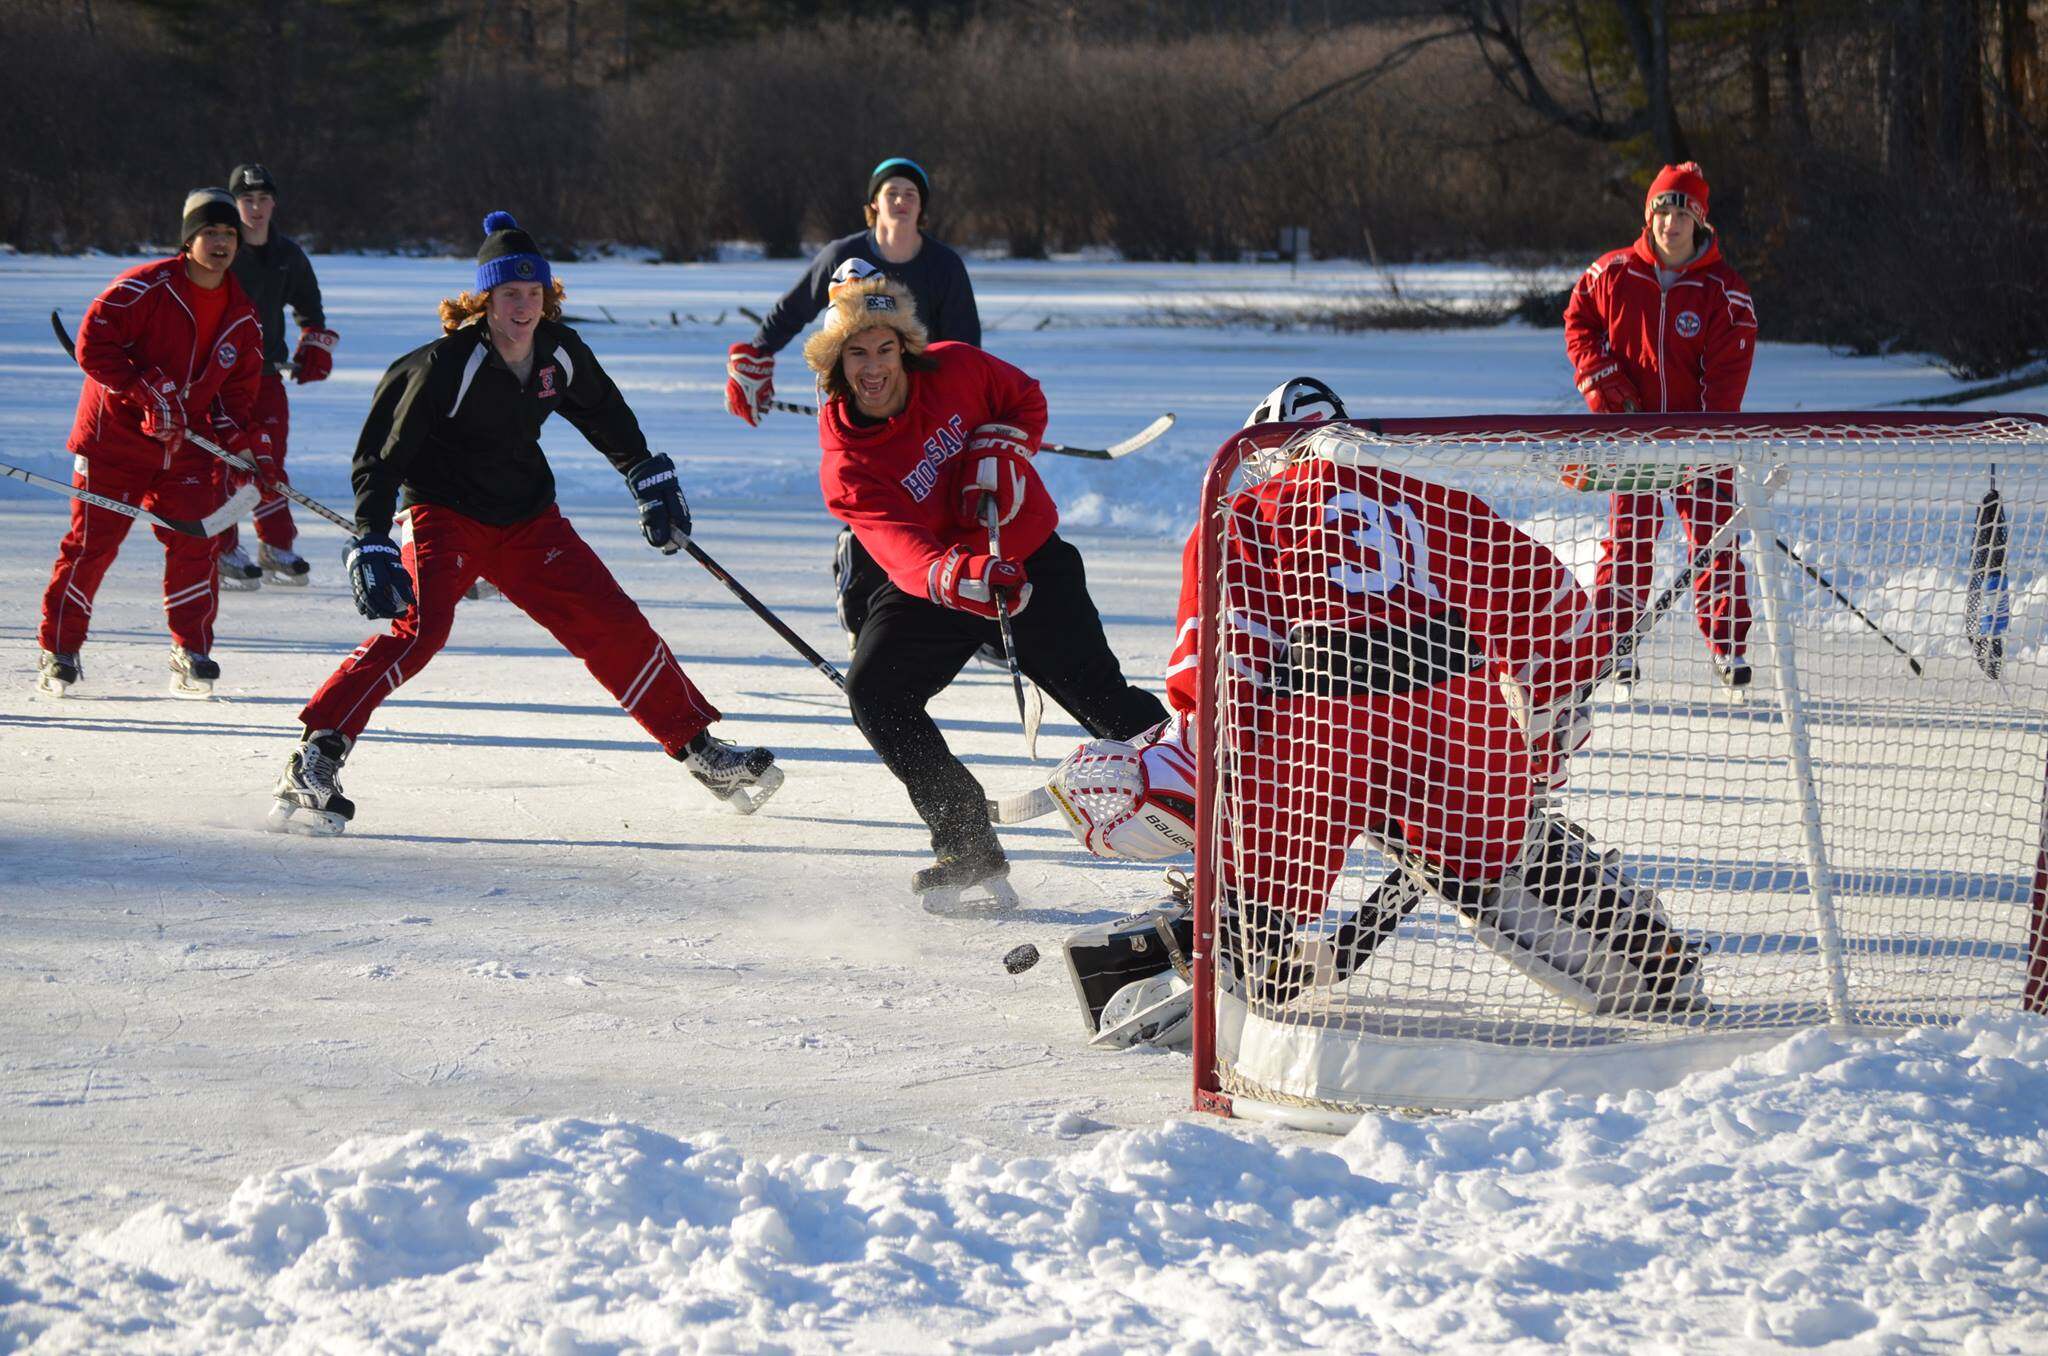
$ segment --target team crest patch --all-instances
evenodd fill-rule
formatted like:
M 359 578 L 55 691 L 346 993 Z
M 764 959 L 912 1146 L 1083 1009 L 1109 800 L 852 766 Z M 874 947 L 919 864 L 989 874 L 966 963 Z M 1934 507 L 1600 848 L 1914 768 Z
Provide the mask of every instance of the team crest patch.
M 515 263 L 514 270 L 515 276 L 523 280 L 531 280 L 535 275 L 536 271 L 533 262 L 527 259 L 520 259 Z
M 554 365 L 550 365 L 541 369 L 538 375 L 538 397 L 544 399 L 556 396 L 555 381 L 556 369 Z
M 224 343 L 217 349 L 217 359 L 222 368 L 232 368 L 238 358 L 238 350 L 233 343 Z
M 1680 336 L 1688 338 L 1695 337 L 1701 330 L 1701 320 L 1698 314 L 1691 311 L 1682 311 L 1675 317 L 1675 327 Z

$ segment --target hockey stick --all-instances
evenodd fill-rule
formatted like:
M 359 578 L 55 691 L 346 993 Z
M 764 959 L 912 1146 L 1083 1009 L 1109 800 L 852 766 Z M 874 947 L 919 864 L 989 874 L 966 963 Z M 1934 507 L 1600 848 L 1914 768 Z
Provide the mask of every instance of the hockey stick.
M 750 610 L 788 643 L 815 668 L 827 677 L 843 692 L 846 688 L 845 679 L 834 666 L 790 628 L 691 539 L 687 534 L 682 537 L 684 549 L 717 580 L 723 584 Z
M 1877 623 L 1867 615 L 1838 587 L 1825 575 L 1800 556 L 1784 539 L 1773 536 L 1773 543 L 1779 550 L 1892 649 L 1906 659 L 1912 672 L 1917 676 L 1923 675 L 1923 667 L 1920 661 L 1901 645 Z
M 283 480 L 267 480 L 249 459 L 232 452 L 201 435 L 187 430 L 186 439 L 235 468 L 256 477 L 258 484 L 275 491 L 290 501 L 304 507 L 354 536 L 356 532 L 355 523 L 300 492 Z
M 1177 418 L 1176 414 L 1168 413 L 1160 416 L 1134 435 L 1101 449 L 1080 447 L 1054 442 L 1043 442 L 1040 450 L 1054 454 L 1094 460 L 1116 460 L 1154 442 L 1173 426 Z M 784 412 L 816 418 L 819 412 L 818 406 L 772 399 L 768 407 Z
M 999 588 L 990 588 L 990 594 L 995 606 L 1000 636 L 1008 669 L 1012 682 L 1020 718 L 1027 740 L 1027 755 L 1034 764 L 1038 761 L 1035 747 L 1037 725 L 1028 712 L 1024 688 L 1008 604 Z M 982 499 L 982 512 L 987 528 L 991 557 L 1001 559 L 999 512 L 995 494 L 985 494 Z
M 255 505 L 259 496 L 255 485 L 245 485 L 218 508 L 199 520 L 165 517 L 115 499 L 77 488 L 9 464 L 0 463 L 0 475 L 19 480 L 128 517 L 189 536 L 209 538 L 219 534 Z
M 1996 463 L 1990 465 L 1990 486 L 1977 510 L 1965 619 L 1978 664 L 1986 676 L 1996 681 L 2000 676 L 2004 654 L 2004 633 L 2009 625 L 2010 603 L 2007 593 L 2005 571 L 2008 530 L 1996 477 Z

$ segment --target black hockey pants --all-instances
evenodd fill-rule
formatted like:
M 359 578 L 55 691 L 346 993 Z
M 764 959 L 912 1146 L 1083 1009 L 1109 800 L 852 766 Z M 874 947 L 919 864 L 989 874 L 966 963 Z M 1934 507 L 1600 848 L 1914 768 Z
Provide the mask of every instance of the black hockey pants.
M 892 773 L 904 784 L 939 853 L 958 851 L 991 834 L 983 788 L 951 751 L 925 706 L 956 677 L 980 645 L 1000 645 L 997 622 L 934 604 L 886 582 L 874 592 L 848 676 L 848 700 L 857 725 Z M 1029 605 L 1012 620 L 1020 667 L 1055 702 L 1097 737 L 1130 738 L 1167 718 L 1159 699 L 1125 681 L 1088 592 L 1080 552 L 1056 535 L 1024 562 L 1032 588 Z

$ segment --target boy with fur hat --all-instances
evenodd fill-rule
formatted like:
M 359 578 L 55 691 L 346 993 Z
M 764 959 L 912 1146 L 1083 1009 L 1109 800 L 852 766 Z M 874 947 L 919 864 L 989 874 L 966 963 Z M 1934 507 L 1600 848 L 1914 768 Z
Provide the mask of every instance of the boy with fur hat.
M 751 814 L 784 780 L 769 749 L 736 747 L 708 733 L 720 714 L 685 675 L 667 646 L 555 504 L 555 481 L 537 437 L 546 418 L 558 410 L 627 479 L 648 544 L 670 555 L 684 547 L 692 523 L 669 456 L 653 455 L 625 398 L 576 331 L 559 322 L 564 291 L 531 236 L 506 212 L 487 215 L 473 290 L 440 303 L 443 337 L 399 358 L 376 389 L 354 458 L 357 535 L 346 558 L 356 604 L 365 617 L 391 620 L 391 630 L 360 645 L 310 699 L 300 716 L 305 731 L 276 790 L 270 827 L 329 835 L 342 832 L 356 808 L 341 792 L 338 771 L 380 701 L 420 671 L 449 638 L 457 603 L 480 576 L 555 636 L 657 741 L 714 795 Z
M 869 175 L 864 210 L 867 229 L 832 241 L 769 313 L 750 340 L 731 346 L 728 363 L 727 406 L 732 413 L 755 425 L 773 397 L 773 355 L 795 338 L 827 305 L 836 287 L 879 273 L 898 279 L 909 289 L 930 340 L 980 345 L 982 335 L 977 306 L 964 263 L 954 250 L 923 232 L 932 188 L 926 170 L 906 157 L 890 157 L 877 164 Z M 833 563 L 839 618 L 852 646 L 861 628 L 873 592 L 885 575 L 851 533 L 841 529 Z
M 1598 258 L 1575 285 L 1565 311 L 1565 342 L 1578 387 L 1593 413 L 1739 412 L 1755 353 L 1757 320 L 1747 283 L 1723 260 L 1717 236 L 1708 228 L 1708 185 L 1699 165 L 1689 162 L 1663 168 L 1646 195 L 1644 232 L 1632 245 Z M 1617 633 L 1627 633 L 1648 598 L 1656 539 L 1662 527 L 1662 500 L 1657 494 L 1616 494 L 1596 576 L 1596 595 Z M 1746 572 L 1732 541 L 1695 577 L 1695 614 L 1724 684 L 1737 689 L 1752 681 L 1744 647 L 1751 622 Z M 1736 509 L 1732 468 L 1718 467 L 1677 488 L 1671 496 L 1691 553 L 1709 541 Z M 1634 677 L 1633 656 L 1617 659 L 1617 677 L 1625 683 Z
M 230 271 L 240 241 L 235 203 L 223 190 L 212 188 L 190 192 L 182 208 L 180 254 L 127 269 L 88 307 L 76 335 L 75 356 L 85 375 L 68 449 L 75 455 L 74 485 L 165 516 L 200 517 L 220 505 L 218 460 L 185 441 L 188 426 L 267 467 L 272 459 L 268 440 L 254 420 L 263 344 L 256 311 Z M 59 697 L 84 676 L 79 652 L 87 634 L 94 596 L 134 520 L 76 500 L 41 606 L 39 689 Z M 218 604 L 217 539 L 205 540 L 157 529 L 165 550 L 164 597 L 171 638 L 172 691 L 180 696 L 207 697 L 220 669 L 210 656 Z
M 913 880 L 928 905 L 1007 875 L 1008 864 L 989 820 L 983 788 L 949 749 L 926 709 L 980 646 L 998 642 L 998 613 L 1011 616 L 1019 667 L 1097 737 L 1129 738 L 1166 718 L 1160 700 L 1125 681 L 1088 592 L 1081 555 L 1055 533 L 1058 511 L 1032 465 L 1048 412 L 1036 381 L 970 344 L 929 341 L 907 286 L 879 276 L 841 286 L 804 353 L 825 398 L 819 419 L 821 485 L 829 511 L 847 525 L 886 573 L 858 639 L 846 685 L 853 718 L 928 825 L 937 861 Z M 1003 551 L 996 555 L 985 515 L 992 507 Z
M 308 582 L 309 563 L 294 551 L 296 532 L 288 501 L 273 485 L 290 479 L 285 466 L 290 416 L 281 371 L 289 365 L 298 385 L 322 381 L 330 375 L 339 335 L 327 327 L 320 290 L 311 263 L 298 242 L 274 230 L 277 181 L 262 164 L 246 163 L 235 166 L 227 183 L 239 215 L 242 240 L 233 265 L 234 275 L 255 304 L 264 332 L 262 385 L 259 389 L 257 419 L 271 439 L 276 467 L 254 515 L 259 548 L 255 563 L 240 547 L 236 528 L 226 531 L 220 566 L 224 588 L 255 589 L 265 577 L 275 584 L 302 586 Z M 285 338 L 285 307 L 292 308 L 299 335 L 295 348 Z

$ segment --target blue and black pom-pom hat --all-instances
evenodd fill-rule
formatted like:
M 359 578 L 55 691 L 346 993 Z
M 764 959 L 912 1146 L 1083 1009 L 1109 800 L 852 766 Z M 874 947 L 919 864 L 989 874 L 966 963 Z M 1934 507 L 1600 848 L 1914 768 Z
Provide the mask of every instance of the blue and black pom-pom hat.
M 478 252 L 475 287 L 478 292 L 487 292 L 498 285 L 509 282 L 536 282 L 545 287 L 551 282 L 551 268 L 530 234 L 520 228 L 510 213 L 493 210 L 482 222 L 486 237 Z
M 918 187 L 922 204 L 929 209 L 931 194 L 931 187 L 929 177 L 924 169 L 915 162 L 905 157 L 893 157 L 883 160 L 872 169 L 867 189 L 866 202 L 873 203 L 882 185 L 890 178 L 903 177 L 911 180 Z

